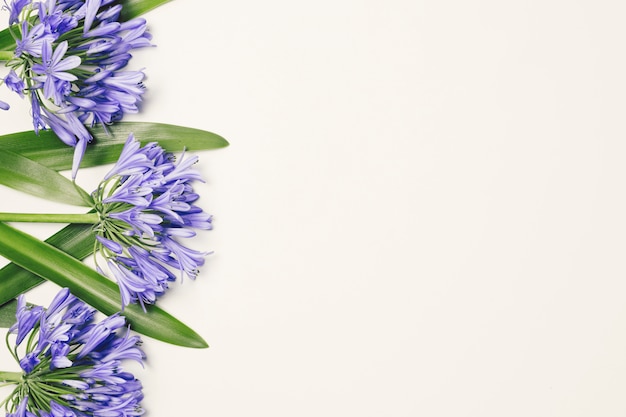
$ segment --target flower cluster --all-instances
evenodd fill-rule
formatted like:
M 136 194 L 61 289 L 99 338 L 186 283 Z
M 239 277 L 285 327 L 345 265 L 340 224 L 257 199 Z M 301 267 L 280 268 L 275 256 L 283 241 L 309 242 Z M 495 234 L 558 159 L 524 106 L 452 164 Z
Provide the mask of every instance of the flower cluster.
M 72 176 L 75 176 L 87 144 L 93 138 L 85 126 L 99 124 L 106 125 L 121 119 L 125 113 L 136 113 L 144 90 L 142 82 L 145 74 L 141 71 L 124 71 L 133 49 L 149 46 L 151 37 L 146 30 L 146 20 L 137 18 L 124 22 L 120 21 L 121 4 L 113 0 L 12 0 L 6 7 L 10 13 L 11 32 L 16 42 L 14 57 L 5 64 L 11 69 L 7 76 L 0 81 L 17 94 L 30 100 L 35 133 L 42 129 L 51 128 L 64 143 L 75 148 Z M 0 108 L 8 110 L 8 105 L 0 100 Z
M 17 321 L 10 329 L 7 335 L 7 346 L 10 346 L 9 334 L 15 335 L 15 343 L 12 353 L 23 372 L 0 372 L 0 380 L 18 385 L 3 403 L 9 412 L 8 417 L 40 417 L 91 416 L 108 417 L 137 416 L 143 413 L 140 403 L 143 398 L 141 383 L 130 373 L 120 368 L 123 360 L 143 361 L 144 355 L 139 347 L 140 339 L 127 332 L 124 319 L 118 313 L 99 322 L 94 321 L 95 310 L 70 294 L 67 289 L 61 289 L 48 308 L 27 305 L 22 294 L 18 299 Z M 25 354 L 20 355 L 20 350 L 24 350 Z
M 94 228 L 97 237 L 95 253 L 99 253 L 106 259 L 108 269 L 120 287 L 122 307 L 130 303 L 151 304 L 168 288 L 168 283 L 176 278 L 172 270 L 177 270 L 194 280 L 207 254 L 184 246 L 179 242 L 179 238 L 187 238 L 196 235 L 195 229 L 211 230 L 213 218 L 193 203 L 200 197 L 193 191 L 192 182 L 202 180 L 198 172 L 191 168 L 198 157 L 187 157 L 183 154 L 178 161 L 154 142 L 141 147 L 131 133 L 125 144 L 118 161 L 93 193 L 94 205 L 101 221 Z

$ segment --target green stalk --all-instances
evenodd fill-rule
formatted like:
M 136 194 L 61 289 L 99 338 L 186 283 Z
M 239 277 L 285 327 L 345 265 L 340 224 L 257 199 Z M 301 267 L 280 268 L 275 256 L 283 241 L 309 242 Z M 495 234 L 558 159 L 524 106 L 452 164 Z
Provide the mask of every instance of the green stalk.
M 63 223 L 86 224 L 97 224 L 100 219 L 98 213 L 72 214 L 52 214 L 30 213 L 0 213 L 0 222 L 19 222 L 42 223 Z
M 1 372 L 0 370 L 0 382 L 11 382 L 18 383 L 22 382 L 22 372 Z

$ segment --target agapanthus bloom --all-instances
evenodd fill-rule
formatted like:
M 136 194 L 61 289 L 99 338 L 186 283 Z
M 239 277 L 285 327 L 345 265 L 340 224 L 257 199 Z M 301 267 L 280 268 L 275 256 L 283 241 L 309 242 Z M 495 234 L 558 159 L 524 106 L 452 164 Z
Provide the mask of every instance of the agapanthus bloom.
M 0 372 L 0 382 L 17 386 L 3 402 L 8 417 L 81 417 L 85 416 L 114 417 L 138 416 L 143 413 L 140 403 L 143 398 L 142 385 L 133 375 L 122 368 L 122 362 L 129 359 L 143 363 L 144 356 L 138 336 L 131 335 L 122 316 L 116 314 L 98 322 L 94 321 L 95 310 L 76 298 L 66 289 L 61 289 L 47 309 L 26 304 L 23 294 L 19 297 L 16 317 L 17 321 L 9 330 L 7 337 L 7 346 L 11 346 L 10 335 L 15 336 L 14 347 L 11 353 L 21 368 L 21 372 Z
M 193 203 L 200 197 L 192 190 L 193 181 L 202 181 L 198 172 L 191 168 L 198 157 L 188 157 L 184 154 L 176 161 L 173 154 L 165 152 L 156 142 L 141 147 L 132 134 L 128 137 L 118 161 L 92 194 L 100 221 L 94 228 L 97 238 L 96 249 L 106 260 L 106 267 L 98 267 L 102 273 L 106 268 L 119 285 L 123 307 L 131 303 L 153 303 L 168 287 L 168 283 L 176 279 L 175 271 L 194 279 L 207 254 L 182 245 L 179 239 L 195 236 L 195 229 L 212 229 L 212 217 Z
M 119 120 L 125 113 L 136 113 L 144 90 L 142 82 L 144 75 L 143 71 L 124 71 L 130 58 L 132 50 L 150 45 L 150 36 L 146 29 L 146 20 L 137 18 L 124 22 L 120 21 L 121 4 L 113 0 L 12 0 L 5 6 L 10 13 L 11 32 L 16 42 L 14 57 L 5 64 L 10 68 L 9 74 L 0 82 L 19 95 L 28 97 L 31 104 L 34 130 L 51 128 L 64 143 L 75 148 L 72 177 L 74 178 L 87 144 L 92 138 L 86 126 L 98 124 L 106 125 Z M 0 109 L 8 109 L 8 105 L 0 100 Z

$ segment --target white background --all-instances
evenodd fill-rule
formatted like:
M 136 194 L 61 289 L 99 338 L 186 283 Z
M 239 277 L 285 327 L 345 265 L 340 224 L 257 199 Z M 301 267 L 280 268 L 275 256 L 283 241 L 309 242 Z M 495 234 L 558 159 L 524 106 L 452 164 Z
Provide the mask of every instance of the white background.
M 626 62 L 624 51 L 626 5 L 621 1 L 430 1 L 408 0 L 234 1 L 180 0 L 146 14 L 157 47 L 136 54 L 132 66 L 146 69 L 148 91 L 142 113 L 127 120 L 163 122 L 209 130 L 225 136 L 232 145 L 222 150 L 201 152 L 199 168 L 208 182 L 199 187 L 203 207 L 215 215 L 215 230 L 201 235 L 194 245 L 215 250 L 196 281 L 176 285 L 159 304 L 201 333 L 212 347 L 207 350 L 189 350 L 146 339 L 147 366 L 135 372 L 145 385 L 145 407 L 151 417 L 190 415 L 223 417 L 466 416 L 625 416 L 626 366 L 625 164 Z M 2 189 L 1 210 L 68 210 Z M 29 129 L 28 107 L 13 99 L 13 110 L 1 116 L 0 134 Z M 81 170 L 78 181 L 88 189 L 96 183 L 103 170 Z M 50 285 L 32 293 L 33 301 L 47 302 L 56 289 Z M 44 237 L 55 229 L 31 225 L 23 229 Z

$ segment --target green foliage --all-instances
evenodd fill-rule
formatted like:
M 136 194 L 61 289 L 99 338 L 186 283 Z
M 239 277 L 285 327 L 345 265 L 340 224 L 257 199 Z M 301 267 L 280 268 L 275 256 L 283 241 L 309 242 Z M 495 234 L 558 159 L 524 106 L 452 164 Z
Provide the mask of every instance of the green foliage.
M 0 184 L 7 186 L 26 193 L 46 199 L 59 202 L 81 206 L 91 206 L 91 198 L 87 193 L 74 183 L 54 170 L 46 167 L 25 157 L 5 149 L 0 152 Z

